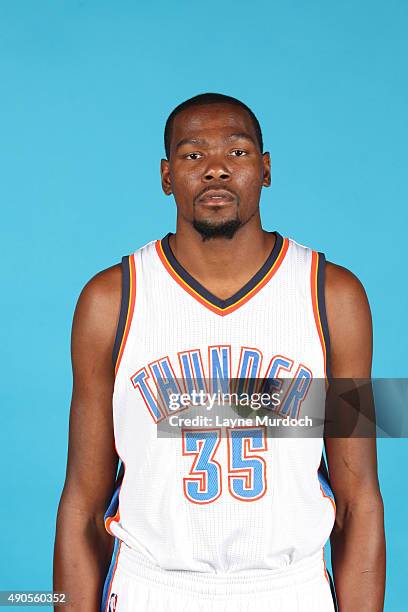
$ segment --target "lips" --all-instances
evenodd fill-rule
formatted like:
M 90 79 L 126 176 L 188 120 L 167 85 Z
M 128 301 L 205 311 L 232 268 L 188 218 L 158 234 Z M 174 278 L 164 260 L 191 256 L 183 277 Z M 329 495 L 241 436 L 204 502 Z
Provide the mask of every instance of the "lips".
M 234 200 L 234 197 L 229 191 L 221 189 L 212 189 L 205 192 L 199 199 L 199 201 L 204 202 L 209 202 L 214 203 L 226 201 L 230 202 Z

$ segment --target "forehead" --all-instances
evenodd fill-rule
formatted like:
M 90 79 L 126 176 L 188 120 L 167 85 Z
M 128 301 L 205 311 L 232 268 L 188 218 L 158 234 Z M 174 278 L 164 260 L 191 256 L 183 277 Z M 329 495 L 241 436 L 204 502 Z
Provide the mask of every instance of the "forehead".
M 248 112 L 243 108 L 237 105 L 225 103 L 214 103 L 205 105 L 195 106 L 185 109 L 175 116 L 172 128 L 172 145 L 181 139 L 195 136 L 205 138 L 208 140 L 212 138 L 221 138 L 237 132 L 247 132 L 256 142 L 256 132 L 251 118 Z

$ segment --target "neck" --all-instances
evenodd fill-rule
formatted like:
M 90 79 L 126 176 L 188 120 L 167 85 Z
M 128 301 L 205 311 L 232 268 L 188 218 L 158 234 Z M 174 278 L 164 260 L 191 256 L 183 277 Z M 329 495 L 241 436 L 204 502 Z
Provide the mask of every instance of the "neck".
M 204 240 L 192 225 L 178 219 L 176 232 L 170 239 L 170 246 L 178 262 L 199 282 L 220 299 L 226 299 L 240 289 L 261 267 L 265 262 L 274 246 L 275 236 L 263 230 L 260 223 L 259 214 L 239 229 L 231 239 L 220 237 Z

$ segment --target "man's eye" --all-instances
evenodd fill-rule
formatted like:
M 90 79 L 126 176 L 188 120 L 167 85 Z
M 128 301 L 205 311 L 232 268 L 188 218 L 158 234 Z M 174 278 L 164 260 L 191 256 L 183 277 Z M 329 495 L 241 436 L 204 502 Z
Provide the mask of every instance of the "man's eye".
M 199 153 L 191 153 L 186 155 L 186 159 L 190 159 L 195 160 L 200 158 L 201 156 L 201 154 Z
M 247 155 L 247 153 L 246 152 L 242 150 L 236 149 L 231 152 L 233 156 L 238 156 L 238 157 Z

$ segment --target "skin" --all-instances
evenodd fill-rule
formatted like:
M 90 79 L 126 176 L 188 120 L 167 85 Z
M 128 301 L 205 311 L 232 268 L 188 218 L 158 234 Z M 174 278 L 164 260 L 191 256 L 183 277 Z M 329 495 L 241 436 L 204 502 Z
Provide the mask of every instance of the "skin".
M 112 352 L 121 299 L 121 266 L 115 266 L 95 276 L 84 288 L 79 298 L 73 321 L 72 336 L 73 391 L 71 405 L 68 458 L 66 478 L 59 506 L 57 518 L 54 561 L 54 590 L 67 593 L 71 603 L 56 609 L 92 612 L 99 610 L 103 585 L 113 549 L 113 538 L 105 531 L 103 517 L 113 493 L 115 477 L 118 460 L 114 446 L 112 415 L 112 397 L 114 378 L 112 363 Z
M 259 210 L 259 199 L 262 188 L 270 186 L 270 156 L 259 149 L 254 128 L 247 113 L 239 107 L 223 103 L 186 109 L 176 116 L 173 127 L 169 160 L 161 160 L 162 188 L 167 195 L 174 194 L 177 206 L 177 229 L 171 240 L 171 248 L 182 266 L 212 293 L 222 299 L 231 296 L 250 279 L 266 260 L 273 246 L 274 236 L 262 229 Z M 118 459 L 114 447 L 112 419 L 112 396 L 114 381 L 112 352 L 119 314 L 121 295 L 121 274 L 119 266 L 114 266 L 95 276 L 83 289 L 75 311 L 72 333 L 73 390 L 71 407 L 68 461 L 66 479 L 58 511 L 54 560 L 54 590 L 68 592 L 71 603 L 64 608 L 75 612 L 99 610 L 103 584 L 112 553 L 113 539 L 104 529 L 103 516 L 113 492 Z M 331 482 L 337 506 L 336 520 L 331 539 L 334 576 L 340 612 L 378 612 L 383 610 L 385 574 L 385 545 L 382 501 L 378 485 L 375 440 L 367 438 L 326 438 L 325 442 Z M 371 374 L 372 332 L 370 309 L 363 286 L 351 272 L 329 262 L 326 269 L 325 298 L 331 345 L 330 360 L 333 377 L 369 378 Z M 240 223 L 232 239 L 220 236 L 204 240 L 194 226 L 197 222 L 216 228 L 234 220 Z M 231 199 L 224 203 L 199 201 L 210 188 L 228 189 Z M 247 134 L 238 138 L 233 134 Z
M 259 201 L 262 187 L 269 187 L 271 180 L 269 152 L 262 154 L 257 143 L 255 130 L 248 114 L 242 108 L 226 104 L 214 104 L 186 110 L 176 116 L 173 126 L 169 160 L 161 160 L 162 187 L 167 196 L 173 193 L 177 204 L 177 219 L 176 232 L 170 240 L 170 245 L 177 259 L 198 281 L 220 298 L 225 298 L 233 294 L 248 281 L 264 263 L 273 247 L 275 237 L 261 228 Z M 238 218 L 242 225 L 231 241 L 220 236 L 205 242 L 193 226 L 193 220 L 206 221 L 215 226 Z M 199 198 L 205 189 L 227 189 L 235 195 L 234 200 L 226 206 L 211 206 L 200 204 Z M 232 135 L 243 134 L 239 138 Z
M 336 499 L 336 518 L 331 537 L 332 563 L 337 596 L 340 612 L 353 612 L 359 610 L 363 612 L 379 612 L 383 610 L 385 583 L 385 553 L 384 510 L 378 482 L 375 438 L 344 438 L 326 437 L 325 442 L 331 485 Z M 349 270 L 333 264 L 328 264 L 326 273 L 325 298 L 331 345 L 330 355 L 332 376 L 336 378 L 370 379 L 372 356 L 372 324 L 369 304 L 362 284 Z

